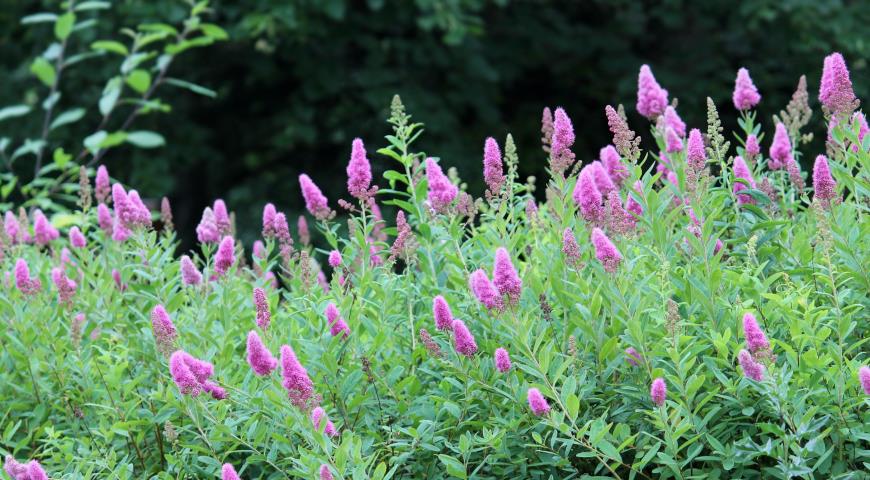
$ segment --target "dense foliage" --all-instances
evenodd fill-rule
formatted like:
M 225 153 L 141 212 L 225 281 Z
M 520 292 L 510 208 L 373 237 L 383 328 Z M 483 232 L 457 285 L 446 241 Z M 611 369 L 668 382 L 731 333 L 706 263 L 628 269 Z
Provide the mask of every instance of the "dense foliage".
M 330 0 L 309 1 L 231 0 L 214 2 L 207 21 L 223 26 L 230 38 L 207 48 L 189 51 L 170 68 L 170 76 L 191 81 L 214 91 L 216 98 L 197 96 L 171 86 L 161 87 L 155 96 L 172 105 L 172 113 L 157 112 L 137 118 L 135 128 L 159 132 L 171 148 L 140 150 L 121 144 L 105 160 L 117 177 L 136 185 L 153 207 L 164 194 L 172 200 L 186 249 L 202 208 L 218 195 L 238 206 L 240 234 L 249 242 L 257 235 L 256 207 L 267 201 L 281 202 L 294 216 L 304 209 L 297 196 L 286 184 L 286 179 L 316 168 L 334 176 L 342 174 L 346 147 L 356 135 L 369 141 L 379 138 L 390 97 L 397 92 L 409 108 L 426 119 L 427 132 L 419 146 L 449 159 L 472 189 L 483 191 L 482 176 L 475 164 L 484 137 L 513 130 L 519 153 L 524 156 L 520 174 L 544 177 L 546 164 L 534 155 L 539 137 L 533 125 L 543 105 L 561 105 L 571 112 L 580 135 L 574 149 L 579 158 L 592 160 L 607 141 L 605 120 L 598 112 L 602 101 L 629 103 L 634 96 L 636 66 L 649 62 L 665 85 L 680 99 L 681 115 L 692 124 L 704 123 L 707 94 L 721 105 L 738 66 L 750 68 L 766 100 L 758 106 L 759 118 L 768 119 L 788 100 L 798 76 L 805 71 L 811 84 L 818 83 L 817 59 L 833 50 L 850 57 L 855 78 L 868 77 L 870 11 L 862 2 L 786 0 L 644 2 L 640 1 Z M 47 49 L 51 25 L 19 24 L 21 16 L 57 9 L 57 0 L 0 0 L 0 106 L 28 103 L 33 109 L 33 119 L 0 122 L 1 133 L 17 142 L 39 136 L 40 106 L 46 95 L 29 71 L 32 61 Z M 62 102 L 75 97 L 77 107 L 87 107 L 84 119 L 68 130 L 51 132 L 51 150 L 59 145 L 76 154 L 100 120 L 97 104 L 106 81 L 117 72 L 116 56 L 94 57 L 64 73 Z M 179 0 L 125 0 L 92 15 L 99 21 L 72 42 L 76 50 L 88 50 L 92 41 L 108 39 L 125 41 L 120 28 L 159 22 L 179 26 L 190 10 Z M 725 109 L 721 115 L 727 128 L 737 128 L 735 112 Z M 340 194 L 339 183 L 322 185 L 328 196 Z M 857 93 L 867 99 L 869 86 L 858 84 Z M 374 159 L 377 168 L 389 168 L 382 159 Z M 813 148 L 824 149 L 821 138 Z M 630 119 L 640 120 L 630 108 Z M 818 114 L 812 125 L 822 124 Z
M 161 208 L 159 224 L 136 192 L 110 182 L 107 169 L 81 169 L 79 182 L 62 184 L 80 198 L 62 235 L 38 208 L 7 213 L 1 232 L 5 278 L 0 304 L 7 327 L 1 334 L 0 450 L 7 454 L 6 471 L 15 480 L 50 478 L 354 478 L 860 478 L 870 465 L 870 369 L 868 363 L 870 140 L 842 55 L 827 56 L 818 95 L 829 133 L 823 155 L 807 150 L 804 132 L 812 118 L 805 80 L 772 125 L 757 119 L 758 91 L 745 69 L 738 74 L 732 101 L 741 118 L 732 148 L 710 99 L 705 133 L 683 123 L 647 65 L 640 69 L 636 110 L 648 119 L 655 150 L 643 152 L 620 107 L 604 109 L 614 144 L 600 152 L 600 160 L 584 165 L 575 158 L 575 130 L 565 109 L 544 110 L 541 132 L 543 150 L 527 157 L 548 164 L 546 179 L 520 179 L 522 163 L 512 137 L 486 139 L 481 170 L 486 192 L 464 188 L 450 162 L 426 155 L 416 147 L 423 131 L 394 97 L 384 144 L 375 151 L 358 139 L 350 145 L 346 195 L 332 203 L 315 184 L 330 182 L 329 174 L 314 169 L 299 177 L 299 191 L 309 213 L 297 221 L 268 203 L 262 210 L 262 238 L 247 256 L 223 199 L 206 209 L 196 230 L 199 247 L 179 258 L 168 201 Z M 325 239 L 319 248 L 311 244 L 309 221 Z M 381 218 L 379 204 L 397 209 L 395 220 Z M 800 169 L 803 155 L 814 157 L 812 172 Z M 545 190 L 547 202 L 534 202 L 535 189 Z M 390 168 L 371 169 L 374 157 Z M 769 152 L 757 145 L 771 136 Z

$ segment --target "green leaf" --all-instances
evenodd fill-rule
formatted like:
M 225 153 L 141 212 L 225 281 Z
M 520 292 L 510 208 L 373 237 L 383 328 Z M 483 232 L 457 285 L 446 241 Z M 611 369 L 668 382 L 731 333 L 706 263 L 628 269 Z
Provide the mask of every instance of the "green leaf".
M 453 457 L 442 454 L 437 455 L 441 461 L 445 466 L 449 474 L 459 478 L 463 479 L 467 478 L 467 473 L 464 465 L 460 461 Z
M 17 183 L 17 176 L 12 176 L 7 183 L 0 187 L 0 194 L 4 200 L 9 197 L 9 196 Z
M 0 109 L 0 121 L 10 118 L 19 117 L 25 115 L 30 112 L 31 108 L 26 105 L 15 105 Z
M 50 125 L 50 130 L 53 130 L 61 126 L 73 123 L 81 119 L 85 114 L 86 110 L 83 108 L 73 108 L 75 109 L 68 110 L 58 115 Z
M 107 135 L 98 145 L 99 148 L 110 148 L 124 143 L 127 138 L 127 133 L 122 131 L 118 131 Z
M 574 394 L 572 393 L 568 395 L 566 402 L 566 407 L 568 411 L 569 416 L 572 421 L 576 420 L 579 410 L 579 398 Z
M 77 11 L 104 10 L 111 9 L 111 2 L 92 0 L 90 1 L 85 1 L 75 5 L 74 10 Z
M 39 57 L 31 64 L 30 71 L 44 84 L 50 88 L 55 82 L 56 75 L 54 67 L 43 57 Z
M 72 30 L 75 23 L 76 17 L 73 12 L 67 12 L 59 17 L 55 23 L 54 33 L 57 38 L 62 41 L 67 39 Z
M 212 98 L 217 98 L 217 93 L 215 91 L 199 85 L 193 83 L 178 79 L 172 78 L 166 78 L 165 83 L 179 87 L 187 89 L 195 93 Z
M 104 89 L 101 97 L 99 101 L 99 111 L 105 116 L 113 109 L 120 95 L 122 86 L 120 77 L 114 77 L 108 81 Z
M 72 159 L 72 155 L 65 152 L 63 148 L 56 148 L 53 153 L 53 161 L 59 168 L 63 169 L 68 163 Z
M 216 25 L 212 24 L 202 24 L 200 27 L 205 35 L 215 40 L 226 40 L 229 38 L 228 35 L 224 29 Z
M 142 69 L 133 70 L 126 78 L 126 82 L 131 88 L 139 93 L 145 93 L 151 85 L 152 78 L 148 71 Z
M 134 131 L 128 133 L 126 136 L 126 141 L 141 148 L 153 148 L 160 147 L 165 145 L 165 138 L 156 132 L 148 131 Z
M 120 42 L 111 40 L 100 40 L 92 43 L 90 49 L 110 52 L 119 54 L 126 57 L 129 53 L 128 48 Z
M 55 13 L 44 12 L 24 16 L 20 21 L 21 24 L 32 24 L 43 23 L 56 22 L 58 17 Z

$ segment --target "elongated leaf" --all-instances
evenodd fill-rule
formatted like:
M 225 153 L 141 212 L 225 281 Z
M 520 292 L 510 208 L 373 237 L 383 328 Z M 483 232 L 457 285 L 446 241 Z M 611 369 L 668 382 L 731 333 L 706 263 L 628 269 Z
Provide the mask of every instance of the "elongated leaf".
M 53 86 L 56 76 L 55 69 L 45 58 L 39 57 L 31 64 L 30 71 L 44 84 L 49 87 Z
M 217 92 L 202 86 L 189 82 L 183 80 L 172 78 L 166 78 L 165 81 L 168 84 L 187 89 L 195 93 L 212 98 L 217 98 Z
M 81 119 L 85 114 L 85 109 L 81 108 L 73 108 L 75 109 L 68 110 L 62 113 L 56 117 L 50 126 L 50 130 L 53 130 L 61 126 L 73 123 Z
M 11 118 L 19 117 L 25 115 L 30 112 L 31 108 L 26 105 L 15 105 L 0 109 L 0 121 Z
M 156 148 L 165 145 L 165 140 L 160 134 L 150 131 L 134 131 L 128 133 L 126 136 L 126 141 L 141 148 Z
M 127 56 L 129 52 L 126 46 L 119 42 L 111 40 L 100 40 L 92 43 L 91 46 L 92 49 L 116 53 L 123 56 Z
M 67 12 L 59 17 L 56 21 L 54 31 L 57 38 L 62 41 L 69 37 L 75 23 L 76 17 L 73 12 Z

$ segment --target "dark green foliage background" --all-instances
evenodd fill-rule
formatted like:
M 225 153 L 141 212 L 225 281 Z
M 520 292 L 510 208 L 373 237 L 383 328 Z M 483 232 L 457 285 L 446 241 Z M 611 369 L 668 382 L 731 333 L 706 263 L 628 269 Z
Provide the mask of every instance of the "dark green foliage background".
M 227 0 L 215 2 L 210 21 L 228 29 L 231 40 L 189 52 L 173 69 L 171 74 L 215 89 L 219 95 L 215 100 L 165 86 L 158 95 L 174 104 L 172 114 L 154 114 L 137 121 L 136 127 L 158 131 L 167 138 L 168 147 L 157 150 L 116 149 L 104 159 L 114 176 L 138 187 L 148 199 L 170 196 L 186 247 L 202 208 L 220 196 L 236 211 L 242 236 L 249 241 L 257 232 L 260 207 L 269 200 L 292 214 L 303 208 L 295 176 L 308 171 L 333 201 L 344 192 L 344 170 L 353 136 L 365 139 L 378 176 L 385 161 L 372 152 L 382 145 L 389 98 L 399 92 L 408 108 L 428 128 L 420 147 L 455 164 L 475 195 L 482 193 L 480 165 L 484 137 L 514 133 L 521 157 L 521 174 L 543 176 L 544 158 L 539 148 L 539 122 L 542 106 L 564 105 L 576 125 L 578 158 L 591 159 L 609 139 L 603 112 L 605 103 L 625 103 L 635 130 L 647 134 L 646 125 L 634 112 L 636 73 L 640 64 L 649 62 L 661 84 L 680 100 L 679 112 L 691 127 L 704 125 L 705 96 L 714 95 L 727 130 L 736 124 L 730 94 L 737 67 L 748 67 L 763 96 L 759 117 L 765 122 L 787 102 L 800 74 L 807 74 L 814 107 L 823 56 L 837 49 L 845 55 L 855 80 L 867 77 L 870 46 L 870 11 L 863 2 L 787 0 L 715 1 L 622 1 L 346 0 Z M 18 21 L 24 14 L 58 9 L 55 1 L 0 0 L 0 105 L 37 101 L 45 92 L 28 70 L 30 60 L 45 48 L 46 25 L 22 26 Z M 179 22 L 188 8 L 177 0 L 122 1 L 105 13 L 93 38 L 119 38 L 119 27 L 154 21 Z M 117 65 L 102 57 L 70 72 L 62 93 L 90 106 L 90 117 L 62 134 L 79 140 L 97 125 L 96 103 L 103 82 Z M 4 133 L 15 135 L 37 125 L 4 123 Z M 867 99 L 867 81 L 856 81 L 856 94 Z

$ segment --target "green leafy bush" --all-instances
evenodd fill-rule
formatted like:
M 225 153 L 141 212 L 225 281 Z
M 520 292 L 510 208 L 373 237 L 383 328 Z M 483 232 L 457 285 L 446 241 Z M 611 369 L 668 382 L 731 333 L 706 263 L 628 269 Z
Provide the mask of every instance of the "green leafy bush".
M 751 108 L 743 110 L 734 150 L 724 138 L 712 100 L 706 135 L 683 127 L 650 73 L 643 93 L 659 151 L 642 153 L 620 109 L 606 108 L 615 146 L 581 169 L 571 149 L 575 134 L 563 109 L 543 115 L 543 153 L 523 153 L 551 161 L 545 202 L 533 202 L 538 180 L 518 180 L 519 155 L 509 134 L 502 144 L 487 139 L 483 165 L 488 191 L 476 200 L 445 163 L 414 147 L 423 130 L 394 98 L 385 145 L 376 152 L 394 164 L 374 186 L 363 141 L 354 142 L 347 170 L 350 199 L 336 202 L 348 215 L 344 224 L 309 176 L 300 177 L 301 192 L 326 244 L 313 246 L 304 217 L 291 238 L 287 218 L 269 204 L 264 209 L 263 236 L 249 258 L 233 236 L 233 223 L 222 200 L 206 210 L 197 231 L 201 249 L 177 260 L 169 206 L 163 207 L 159 229 L 133 189 L 128 192 L 99 170 L 93 191 L 86 175 L 77 187 L 80 208 L 73 211 L 67 243 L 41 213 L 4 217 L 3 268 L 10 274 L 0 295 L 3 316 L 0 448 L 20 461 L 36 458 L 52 478 L 210 478 L 232 465 L 242 478 L 862 478 L 870 463 L 868 419 L 870 372 L 867 368 L 868 222 L 870 143 L 841 75 L 828 80 L 840 101 L 824 101 L 832 135 L 811 176 L 797 170 L 803 128 L 810 119 L 805 81 L 777 120 L 779 149 L 769 157 L 757 151 L 751 139 L 766 140 Z M 378 203 L 397 208 L 396 222 L 382 220 Z M 656 158 L 661 168 L 642 168 Z

